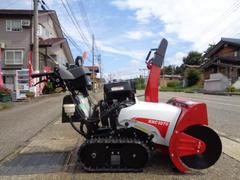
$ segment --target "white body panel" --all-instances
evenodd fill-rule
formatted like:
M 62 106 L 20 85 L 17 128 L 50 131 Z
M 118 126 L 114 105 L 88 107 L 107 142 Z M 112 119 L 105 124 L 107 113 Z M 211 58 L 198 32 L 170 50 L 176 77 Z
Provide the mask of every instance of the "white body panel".
M 135 104 L 129 107 L 121 109 L 118 119 L 118 120 L 121 125 L 125 125 L 126 121 L 130 125 L 127 127 L 133 127 L 149 134 L 153 134 L 154 136 L 153 141 L 154 143 L 168 146 L 172 134 L 179 116 L 181 112 L 181 109 L 177 107 L 164 103 L 154 103 L 139 101 L 137 99 L 136 104 Z M 162 137 L 157 128 L 151 125 L 141 122 L 137 122 L 133 119 L 136 118 L 142 118 L 158 120 L 162 121 L 169 122 L 169 125 L 165 138 Z

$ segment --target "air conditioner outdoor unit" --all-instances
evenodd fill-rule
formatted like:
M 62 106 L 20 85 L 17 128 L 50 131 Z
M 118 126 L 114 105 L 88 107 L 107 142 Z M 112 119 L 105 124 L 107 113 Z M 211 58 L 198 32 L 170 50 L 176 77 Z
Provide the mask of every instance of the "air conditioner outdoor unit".
M 4 42 L 0 42 L 0 48 L 4 49 L 5 47 L 5 43 Z
M 21 20 L 21 25 L 24 26 L 30 26 L 30 20 Z

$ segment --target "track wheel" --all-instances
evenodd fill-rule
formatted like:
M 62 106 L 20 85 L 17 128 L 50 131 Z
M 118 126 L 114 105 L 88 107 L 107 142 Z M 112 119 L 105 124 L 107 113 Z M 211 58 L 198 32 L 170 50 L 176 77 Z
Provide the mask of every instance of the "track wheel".
M 107 167 L 109 163 L 108 161 L 109 157 L 109 153 L 106 149 L 105 145 L 103 144 L 91 144 L 86 146 L 80 151 L 79 152 L 79 161 L 80 161 L 87 166 L 93 168 L 100 168 Z
M 135 169 L 142 168 L 143 168 L 146 163 L 148 159 L 148 152 L 142 146 L 135 144 L 127 144 L 129 145 L 124 145 L 121 149 L 121 157 L 122 165 L 126 167 Z

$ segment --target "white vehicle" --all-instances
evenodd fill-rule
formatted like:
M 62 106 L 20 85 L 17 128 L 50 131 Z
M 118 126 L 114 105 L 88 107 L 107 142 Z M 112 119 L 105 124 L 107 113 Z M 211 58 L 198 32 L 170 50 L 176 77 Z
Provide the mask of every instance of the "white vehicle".
M 85 142 L 81 145 L 78 154 L 79 161 L 84 170 L 92 172 L 98 171 L 103 172 L 117 172 L 142 171 L 152 152 L 159 151 L 169 153 L 172 161 L 176 168 L 181 172 L 185 172 L 191 169 L 203 169 L 211 166 L 220 158 L 222 147 L 219 136 L 211 129 L 207 127 L 208 123 L 206 104 L 178 98 L 172 98 L 166 103 L 158 103 L 158 90 L 160 75 L 160 71 L 164 58 L 167 46 L 167 40 L 163 39 L 158 48 L 150 51 L 146 59 L 147 66 L 150 70 L 147 85 L 145 92 L 145 101 L 139 101 L 135 95 L 134 83 L 128 81 L 108 83 L 104 85 L 104 98 L 96 105 L 91 104 L 91 100 L 88 94 L 88 90 L 91 86 L 88 75 L 81 66 L 72 66 L 67 69 L 56 68 L 54 72 L 34 75 L 32 77 L 41 77 L 45 76 L 47 80 L 55 83 L 56 88 L 60 86 L 67 90 L 71 93 L 64 97 L 63 104 L 62 121 L 70 123 L 77 132 L 86 138 Z M 152 51 L 155 51 L 154 57 L 149 60 L 150 55 Z M 74 122 L 80 123 L 79 129 Z

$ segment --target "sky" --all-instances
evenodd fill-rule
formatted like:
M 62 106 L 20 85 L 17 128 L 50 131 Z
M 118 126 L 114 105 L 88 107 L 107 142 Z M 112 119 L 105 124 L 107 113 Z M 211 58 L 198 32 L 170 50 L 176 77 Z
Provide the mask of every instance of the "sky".
M 91 66 L 91 48 L 92 38 L 91 34 L 94 33 L 97 50 L 96 55 L 101 54 L 103 72 L 105 77 L 111 77 L 117 79 L 124 79 L 136 77 L 141 73 L 139 69 L 147 67 L 144 62 L 149 49 L 153 48 L 157 48 L 162 38 L 166 38 L 169 42 L 164 65 L 178 65 L 182 64 L 182 58 L 186 56 L 189 51 L 197 51 L 202 52 L 207 49 L 208 44 L 215 44 L 220 41 L 221 37 L 240 38 L 240 1 L 236 0 L 146 0 L 44 0 L 49 8 L 55 10 L 63 28 L 76 42 L 82 51 L 76 48 L 69 42 L 74 57 L 82 54 L 86 50 L 88 59 L 84 63 Z M 32 9 L 32 0 L 11 0 L 5 1 L 1 0 L 0 9 Z M 75 14 L 80 30 L 75 27 L 65 9 L 63 5 L 68 3 L 72 12 Z

